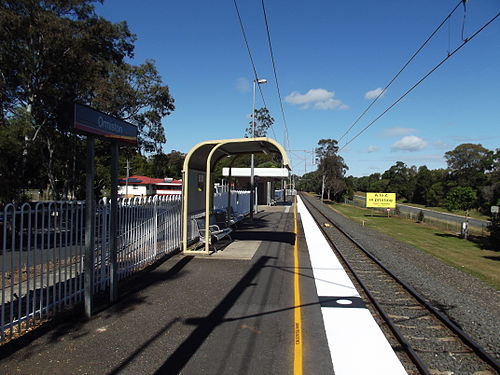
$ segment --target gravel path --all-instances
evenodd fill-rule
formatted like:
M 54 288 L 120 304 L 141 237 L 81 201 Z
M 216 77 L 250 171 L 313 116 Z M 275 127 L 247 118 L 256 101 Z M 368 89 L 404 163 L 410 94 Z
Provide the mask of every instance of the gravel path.
M 368 250 L 397 275 L 414 288 L 423 296 L 431 302 L 451 319 L 487 351 L 498 359 L 500 355 L 500 293 L 480 280 L 447 265 L 418 249 L 390 237 L 382 233 L 364 227 L 348 219 L 324 205 L 322 210 L 325 215 L 330 218 Z

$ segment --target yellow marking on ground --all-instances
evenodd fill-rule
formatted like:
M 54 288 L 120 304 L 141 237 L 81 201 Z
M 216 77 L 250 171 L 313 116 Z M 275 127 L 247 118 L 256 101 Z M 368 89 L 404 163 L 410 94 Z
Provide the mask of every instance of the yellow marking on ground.
M 293 204 L 294 226 L 295 239 L 294 248 L 294 338 L 294 375 L 302 375 L 303 371 L 303 367 L 302 360 L 303 362 L 302 345 L 302 333 L 301 310 L 300 308 L 301 304 L 300 292 L 299 275 L 299 267 L 298 244 L 298 234 L 297 211 L 297 202 L 296 198 Z

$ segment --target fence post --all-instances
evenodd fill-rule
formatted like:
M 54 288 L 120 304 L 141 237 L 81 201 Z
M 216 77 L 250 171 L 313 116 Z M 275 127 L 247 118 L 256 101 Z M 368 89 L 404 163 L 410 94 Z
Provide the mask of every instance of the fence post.
M 110 229 L 110 301 L 114 302 L 118 299 L 117 261 L 117 251 L 118 217 L 118 190 L 117 186 L 118 174 L 118 157 L 119 151 L 117 142 L 112 142 L 111 147 L 111 153 L 112 157 L 111 166 L 111 196 Z
M 157 254 L 158 242 L 158 229 L 159 231 L 158 224 L 158 211 L 157 207 L 158 201 L 158 197 L 156 194 L 153 198 L 153 207 L 154 227 L 154 240 L 153 238 L 154 244 L 154 258 L 156 259 Z

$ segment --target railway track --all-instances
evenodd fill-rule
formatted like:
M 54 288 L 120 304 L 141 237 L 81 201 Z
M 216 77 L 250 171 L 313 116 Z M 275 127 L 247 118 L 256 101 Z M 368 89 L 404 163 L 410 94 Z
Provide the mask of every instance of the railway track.
M 476 375 L 499 374 L 500 370 L 498 362 L 476 343 L 445 315 L 422 297 L 411 287 L 402 281 L 382 264 L 363 247 L 331 221 L 327 214 L 330 209 L 317 200 L 302 193 L 301 198 L 321 229 L 327 240 L 362 290 L 370 303 L 390 330 L 393 336 L 421 374 L 472 374 Z M 408 372 L 415 372 L 412 366 Z

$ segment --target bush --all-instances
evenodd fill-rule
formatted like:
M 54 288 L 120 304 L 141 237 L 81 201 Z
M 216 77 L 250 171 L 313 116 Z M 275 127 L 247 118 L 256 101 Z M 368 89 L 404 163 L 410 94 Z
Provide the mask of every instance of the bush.
M 490 232 L 490 240 L 492 245 L 495 250 L 500 250 L 500 218 L 497 214 L 495 216 L 491 218 L 491 223 L 488 228 Z
M 417 222 L 423 222 L 424 218 L 424 214 L 422 210 L 419 210 L 419 212 L 417 218 Z

